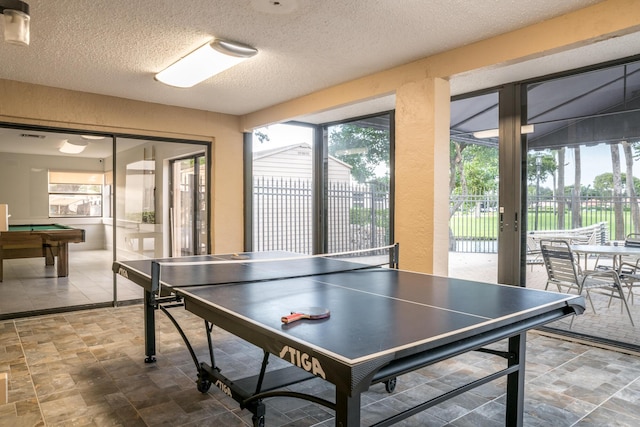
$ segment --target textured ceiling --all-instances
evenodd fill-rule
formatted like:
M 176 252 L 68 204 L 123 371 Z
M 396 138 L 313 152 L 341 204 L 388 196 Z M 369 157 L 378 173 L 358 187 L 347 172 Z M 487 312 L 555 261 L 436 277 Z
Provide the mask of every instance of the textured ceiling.
M 74 0 L 27 0 L 31 8 L 31 46 L 23 47 L 0 43 L 0 78 L 151 102 L 233 114 L 245 114 L 343 82 L 551 18 L 599 2 L 595 0 L 339 0 L 193 0 L 189 1 L 161 0 L 120 0 L 98 1 Z M 254 46 L 260 51 L 257 56 L 192 88 L 179 89 L 166 86 L 153 80 L 154 74 L 214 37 L 225 38 Z M 533 67 L 522 67 L 457 78 L 452 81 L 453 92 L 473 90 L 533 72 Z M 340 114 L 368 113 L 394 106 L 392 97 L 350 108 Z M 335 118 L 335 113 L 306 118 L 315 122 Z M 573 63 L 556 60 L 550 64 L 571 68 Z M 584 56 L 579 56 L 571 61 L 584 62 Z

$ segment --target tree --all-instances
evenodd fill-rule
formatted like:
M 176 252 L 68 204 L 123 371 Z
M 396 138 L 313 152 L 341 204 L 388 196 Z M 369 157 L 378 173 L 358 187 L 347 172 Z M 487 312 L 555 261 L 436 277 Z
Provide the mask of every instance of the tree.
M 581 182 L 581 165 L 580 146 L 574 146 L 575 169 L 574 180 L 574 185 L 572 193 L 572 202 L 571 206 L 572 214 L 572 228 L 576 228 L 581 227 L 582 223 L 581 210 L 580 198 Z
M 464 170 L 464 166 L 462 153 L 467 146 L 467 143 L 450 140 L 450 161 L 449 194 L 451 200 L 451 195 L 456 194 L 467 195 L 468 193 Z M 459 198 L 450 208 L 450 212 L 449 219 L 459 209 L 463 202 L 463 198 Z M 450 229 L 450 242 L 452 242 L 452 233 Z
M 625 157 L 626 169 L 626 188 L 631 208 L 631 217 L 634 234 L 640 232 L 640 210 L 638 205 L 636 181 L 640 181 L 633 176 L 633 165 L 632 144 L 626 141 L 622 141 L 621 143 Z
M 267 128 L 262 128 L 254 131 L 254 135 L 258 140 L 260 143 L 269 142 L 270 138 L 267 132 L 268 132 Z
M 490 147 L 450 140 L 450 168 L 449 189 L 450 197 L 455 194 L 460 195 L 450 207 L 450 218 L 455 214 L 465 201 L 467 194 L 480 195 L 496 193 L 498 188 L 498 152 L 497 147 Z M 455 240 L 451 228 L 449 228 L 450 242 L 450 249 L 455 248 Z
M 566 204 L 564 188 L 565 184 L 565 147 L 561 147 L 557 152 L 557 180 L 556 197 L 558 198 L 558 202 L 557 229 L 563 230 L 565 223 L 565 206 Z
M 553 175 L 557 169 L 557 163 L 555 157 L 549 152 L 540 152 L 533 154 L 529 153 L 527 156 L 527 175 L 528 181 L 531 185 L 536 182 L 538 178 L 537 162 L 537 158 L 540 158 L 540 180 L 544 181 Z
M 463 161 L 465 164 L 465 172 L 466 180 L 469 192 L 474 195 L 482 195 L 490 193 L 497 194 L 499 177 L 498 152 L 497 148 L 482 145 L 472 144 L 467 147 L 463 154 Z
M 615 234 L 615 240 L 624 240 L 624 223 L 622 199 L 622 183 L 620 165 L 620 156 L 618 143 L 614 144 L 610 144 L 611 157 L 612 161 L 612 181 L 614 212 Z
M 366 183 L 376 176 L 376 169 L 382 164 L 389 165 L 390 153 L 389 155 L 390 143 L 389 130 L 384 128 L 364 127 L 358 125 L 348 124 L 333 127 L 329 136 L 329 145 L 328 149 L 330 155 L 348 164 L 352 167 L 351 174 L 359 183 Z
M 490 193 L 497 193 L 498 185 L 498 152 L 497 148 L 474 144 L 470 144 L 462 142 L 452 141 L 450 143 L 450 194 L 456 194 L 465 195 L 469 194 L 476 195 L 482 195 Z

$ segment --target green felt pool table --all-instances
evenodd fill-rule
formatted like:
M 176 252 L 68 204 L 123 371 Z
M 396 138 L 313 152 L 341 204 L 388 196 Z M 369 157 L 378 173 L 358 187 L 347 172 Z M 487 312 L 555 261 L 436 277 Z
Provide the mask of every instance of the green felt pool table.
M 33 225 L 10 225 L 7 231 L 0 231 L 0 281 L 3 281 L 3 263 L 4 259 L 44 257 L 46 265 L 54 265 L 55 256 L 57 259 L 57 277 L 68 277 L 68 243 L 80 243 L 85 241 L 85 230 L 57 224 L 35 224 Z

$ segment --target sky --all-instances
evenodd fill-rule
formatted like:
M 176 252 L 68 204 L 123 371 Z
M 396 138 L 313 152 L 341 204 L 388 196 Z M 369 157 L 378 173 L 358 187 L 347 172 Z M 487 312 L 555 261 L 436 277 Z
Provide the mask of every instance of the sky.
M 261 129 L 262 132 L 268 134 L 270 141 L 261 143 L 255 137 L 253 144 L 253 151 L 260 151 L 295 144 L 306 142 L 310 144 L 312 143 L 313 133 L 313 129 L 308 127 L 291 125 L 275 124 Z
M 611 173 L 612 169 L 611 152 L 608 144 L 599 144 L 594 146 L 582 146 L 580 151 L 582 167 L 581 170 L 581 185 L 584 186 L 590 185 L 592 188 L 595 177 L 604 173 Z M 565 185 L 569 186 L 574 184 L 575 163 L 574 150 L 568 148 L 565 152 Z M 622 173 L 626 173 L 626 166 L 624 154 L 620 146 L 620 165 Z M 640 161 L 636 160 L 633 168 L 634 176 L 640 177 Z M 541 187 L 553 188 L 553 181 L 550 177 L 546 182 L 541 182 Z

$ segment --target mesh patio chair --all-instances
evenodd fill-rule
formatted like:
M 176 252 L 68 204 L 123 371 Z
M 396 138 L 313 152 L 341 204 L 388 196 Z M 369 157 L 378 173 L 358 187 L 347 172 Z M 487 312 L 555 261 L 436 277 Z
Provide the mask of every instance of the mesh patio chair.
M 618 272 L 621 280 L 628 288 L 627 300 L 633 304 L 634 300 L 634 295 L 633 291 L 634 287 L 640 287 L 640 259 L 638 256 L 630 255 L 623 255 L 619 261 Z M 625 239 L 624 246 L 627 247 L 640 248 L 640 234 L 636 233 L 629 233 Z
M 578 294 L 585 294 L 595 314 L 596 311 L 591 296 L 592 292 L 607 295 L 610 299 L 609 304 L 612 298 L 620 299 L 623 307 L 626 311 L 633 327 L 634 323 L 623 290 L 623 285 L 618 274 L 615 270 L 593 270 L 583 271 L 566 241 L 560 240 L 540 240 L 540 246 L 548 278 L 545 290 L 551 285 L 555 286 L 559 292 L 574 292 Z
M 526 242 L 526 264 L 531 266 L 531 271 L 533 271 L 533 265 L 542 265 L 543 262 L 540 249 L 537 242 L 533 237 L 528 235 Z

